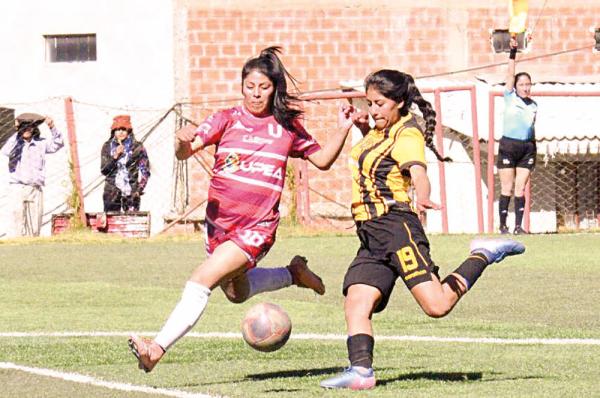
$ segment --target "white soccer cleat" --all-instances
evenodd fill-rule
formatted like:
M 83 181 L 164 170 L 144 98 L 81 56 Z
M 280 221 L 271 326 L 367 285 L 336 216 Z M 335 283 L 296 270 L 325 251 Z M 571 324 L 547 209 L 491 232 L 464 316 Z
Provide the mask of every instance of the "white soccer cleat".
M 329 389 L 341 389 L 345 388 L 355 390 L 360 390 L 371 389 L 375 387 L 376 381 L 373 369 L 369 368 L 353 367 L 352 366 L 344 370 L 344 372 L 339 375 L 321 382 L 319 386 Z
M 471 255 L 477 253 L 484 255 L 490 264 L 494 262 L 500 262 L 507 256 L 517 255 L 525 252 L 525 247 L 522 243 L 509 239 L 476 239 L 471 241 L 470 248 Z

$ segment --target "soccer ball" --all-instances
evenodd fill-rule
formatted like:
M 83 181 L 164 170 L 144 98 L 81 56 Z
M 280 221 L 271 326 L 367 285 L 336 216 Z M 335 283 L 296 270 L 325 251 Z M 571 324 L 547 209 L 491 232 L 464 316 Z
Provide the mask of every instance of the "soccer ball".
M 292 327 L 290 318 L 283 308 L 277 305 L 265 302 L 257 304 L 249 309 L 242 322 L 242 334 L 244 339 L 248 345 L 257 350 L 263 352 L 270 352 L 278 350 L 286 343 L 290 336 Z

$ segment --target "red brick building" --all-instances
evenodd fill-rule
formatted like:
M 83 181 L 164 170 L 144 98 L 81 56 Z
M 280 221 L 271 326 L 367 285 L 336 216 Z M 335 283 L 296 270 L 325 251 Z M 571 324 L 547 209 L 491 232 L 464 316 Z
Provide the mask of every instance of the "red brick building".
M 264 47 L 278 45 L 284 48 L 283 60 L 288 70 L 300 81 L 299 90 L 306 92 L 339 88 L 341 81 L 362 79 L 371 71 L 385 67 L 403 70 L 418 78 L 424 77 L 473 81 L 478 77 L 495 84 L 504 81 L 506 53 L 493 53 L 490 42 L 490 30 L 508 28 L 508 1 L 443 1 L 439 0 L 382 2 L 361 0 L 299 1 L 239 0 L 177 0 L 175 9 L 177 98 L 195 104 L 187 111 L 197 119 L 217 109 L 233 104 L 240 96 L 240 70 L 246 59 L 257 54 Z M 600 27 L 600 3 L 581 0 L 529 0 L 528 26 L 532 34 L 529 53 L 521 55 L 517 69 L 529 71 L 535 82 L 600 82 L 600 53 L 593 53 L 594 35 L 591 29 Z M 309 165 L 310 199 L 313 205 L 326 201 L 321 195 L 346 205 L 350 196 L 350 183 L 347 165 L 347 148 L 329 172 L 320 172 Z M 306 128 L 321 141 L 327 140 L 327 132 L 336 127 L 336 100 L 306 103 Z M 195 166 L 191 181 L 207 180 L 200 167 Z M 194 183 L 193 194 L 202 197 L 206 185 Z

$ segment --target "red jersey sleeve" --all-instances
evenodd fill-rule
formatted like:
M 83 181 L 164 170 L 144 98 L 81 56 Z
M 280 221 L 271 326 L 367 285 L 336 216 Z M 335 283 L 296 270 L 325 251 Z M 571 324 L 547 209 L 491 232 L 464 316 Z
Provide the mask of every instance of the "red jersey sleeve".
M 226 128 L 230 119 L 228 110 L 224 110 L 211 115 L 200 124 L 196 130 L 195 134 L 201 138 L 204 146 L 218 144 L 221 139 L 222 135 Z
M 321 147 L 315 139 L 307 132 L 299 121 L 295 121 L 294 124 L 295 128 L 295 132 L 291 132 L 294 134 L 294 139 L 290 153 L 290 157 L 306 159 L 310 155 L 321 149 Z

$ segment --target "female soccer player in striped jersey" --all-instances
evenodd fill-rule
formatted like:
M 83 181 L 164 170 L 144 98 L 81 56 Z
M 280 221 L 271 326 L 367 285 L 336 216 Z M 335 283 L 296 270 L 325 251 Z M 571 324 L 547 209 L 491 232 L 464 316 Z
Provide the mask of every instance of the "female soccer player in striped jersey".
M 381 70 L 368 76 L 365 83 L 367 101 L 375 126 L 369 130 L 366 115 L 353 117 L 365 135 L 351 150 L 353 181 L 352 211 L 361 245 L 354 260 L 347 271 L 343 285 L 345 315 L 348 335 L 347 343 L 350 365 L 342 374 L 322 382 L 321 387 L 328 388 L 368 389 L 375 387 L 375 377 L 372 365 L 374 344 L 371 316 L 385 309 L 394 287 L 397 278 L 401 278 L 425 313 L 433 318 L 442 317 L 449 313 L 459 300 L 472 286 L 489 264 L 502 260 L 505 256 L 522 253 L 525 249 L 520 243 L 509 240 L 474 240 L 471 244 L 471 253 L 457 269 L 443 280 L 439 278 L 437 269 L 429 255 L 429 243 L 416 212 L 441 208 L 430 200 L 430 183 L 426 173 L 425 146 L 429 147 L 440 161 L 444 160 L 434 147 L 432 139 L 435 126 L 435 114 L 430 103 L 423 98 L 410 75 L 394 70 Z M 426 124 L 425 132 L 421 129 L 410 110 L 413 104 L 419 106 Z M 411 205 L 408 191 L 412 184 L 416 193 L 416 210 Z
M 256 263 L 267 253 L 274 243 L 280 216 L 278 208 L 283 188 L 288 157 L 306 158 L 319 169 L 327 171 L 339 154 L 352 124 L 350 115 L 354 110 L 350 107 L 340 108 L 341 128 L 329 136 L 326 144 L 322 147 L 304 129 L 298 120 L 302 113 L 294 104 L 297 98 L 287 93 L 287 78 L 295 85 L 295 80 L 287 71 L 277 55 L 281 49 L 272 46 L 262 51 L 259 56 L 248 60 L 242 70 L 242 83 L 243 105 L 224 110 L 209 117 L 195 129 L 183 129 L 177 132 L 176 153 L 177 159 L 186 159 L 202 148 L 212 145 L 216 146 L 213 176 L 210 183 L 206 213 L 206 248 L 208 256 L 193 272 L 183 291 L 181 299 L 154 340 L 145 339 L 132 335 L 128 343 L 138 361 L 140 369 L 150 372 L 168 349 L 194 326 L 204 311 L 212 290 L 219 285 L 231 302 L 240 303 L 259 293 L 276 290 L 292 285 L 309 288 L 322 295 L 326 291 L 322 280 L 308 268 L 305 257 L 295 256 L 287 267 L 275 268 L 257 268 Z

